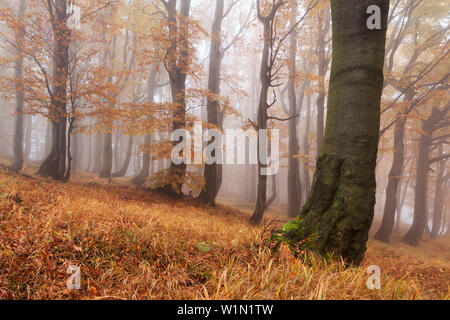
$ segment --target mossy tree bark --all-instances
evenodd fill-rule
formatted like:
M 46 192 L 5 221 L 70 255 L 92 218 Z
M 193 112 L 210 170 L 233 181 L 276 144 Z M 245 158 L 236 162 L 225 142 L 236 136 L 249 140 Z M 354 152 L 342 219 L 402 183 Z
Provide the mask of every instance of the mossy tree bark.
M 327 121 L 323 144 L 316 168 L 312 189 L 308 200 L 299 217 L 287 223 L 277 235 L 293 247 L 309 239 L 307 248 L 324 256 L 342 257 L 348 265 L 360 263 L 364 256 L 369 230 L 373 220 L 376 188 L 375 172 L 380 126 L 380 104 L 384 78 L 383 72 L 389 0 L 350 0 L 342 1 L 332 0 L 333 58 L 329 92 Z M 381 10 L 381 29 L 369 30 L 366 25 L 367 18 L 366 9 L 372 5 L 377 5 Z

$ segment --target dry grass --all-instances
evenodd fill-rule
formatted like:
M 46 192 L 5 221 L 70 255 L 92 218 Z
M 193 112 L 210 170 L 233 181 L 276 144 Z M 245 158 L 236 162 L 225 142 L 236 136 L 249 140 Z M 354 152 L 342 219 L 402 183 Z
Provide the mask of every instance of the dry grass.
M 40 178 L 11 174 L 0 168 L 0 299 L 449 299 L 449 239 L 425 242 L 417 249 L 398 244 L 386 245 L 370 240 L 366 259 L 361 267 L 345 270 L 340 263 L 328 263 L 314 257 L 311 266 L 295 259 L 284 248 L 275 254 L 258 245 L 262 228 L 248 226 L 245 214 L 222 205 L 218 208 L 211 208 L 192 202 L 174 202 L 141 190 L 119 185 L 106 185 L 85 175 L 68 184 L 62 184 Z M 82 290 L 69 291 L 66 287 L 67 268 L 71 264 L 82 266 Z M 366 286 L 366 267 L 375 264 L 382 268 L 382 290 L 369 290 Z

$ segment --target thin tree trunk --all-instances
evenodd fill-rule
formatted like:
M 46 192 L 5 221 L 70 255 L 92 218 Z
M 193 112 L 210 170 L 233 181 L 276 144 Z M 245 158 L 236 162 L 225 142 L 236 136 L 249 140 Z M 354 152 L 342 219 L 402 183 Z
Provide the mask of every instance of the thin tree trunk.
M 303 154 L 307 157 L 305 161 L 303 166 L 304 172 L 304 183 L 305 189 L 304 187 L 305 199 L 308 198 L 311 187 L 311 182 L 309 165 L 308 160 L 309 162 L 310 144 L 310 137 L 311 115 L 311 95 L 307 94 L 306 98 L 307 102 L 307 107 L 306 105 L 307 110 L 306 117 L 305 131 L 303 139 Z
M 261 86 L 257 116 L 257 123 L 256 128 L 258 132 L 259 143 L 258 144 L 258 183 L 255 209 L 249 221 L 251 224 L 256 225 L 261 222 L 265 211 L 267 207 L 267 175 L 264 175 L 262 171 L 268 166 L 263 164 L 267 158 L 267 146 L 261 144 L 261 131 L 267 130 L 267 126 L 269 118 L 268 113 L 269 106 L 268 99 L 268 93 L 273 83 L 273 77 L 272 70 L 274 61 L 273 52 L 273 26 L 274 20 L 279 8 L 284 5 L 284 1 L 274 1 L 271 12 L 266 16 L 262 16 L 260 9 L 260 3 L 257 2 L 258 17 L 263 26 L 264 32 L 264 42 L 261 62 L 260 77 Z M 270 139 L 265 139 L 267 143 Z M 265 154 L 266 159 L 263 159 Z
M 431 138 L 433 122 L 436 115 L 436 109 L 433 109 L 432 113 L 428 119 L 423 121 L 423 128 L 424 134 L 421 135 L 419 146 L 419 150 L 417 162 L 415 191 L 414 214 L 413 224 L 407 234 L 403 237 L 402 241 L 413 246 L 417 246 L 425 231 L 428 220 L 428 209 L 427 200 L 428 182 L 429 160 L 429 150 L 431 143 Z
M 431 238 L 433 239 L 437 238 L 440 234 L 442 222 L 443 209 L 444 203 L 444 198 L 443 189 L 445 176 L 445 160 L 441 160 L 439 166 L 438 175 L 436 181 L 433 218 L 433 223 L 431 233 Z M 443 148 L 442 143 L 439 147 L 439 156 L 443 156 Z
M 112 177 L 121 177 L 125 176 L 127 172 L 131 161 L 133 146 L 134 140 L 134 136 L 132 135 L 130 135 L 128 139 L 127 149 L 126 154 L 123 165 L 122 166 L 119 171 L 113 174 L 112 173 Z
M 224 0 L 217 0 L 214 21 L 212 25 L 211 37 L 210 58 L 209 72 L 208 89 L 212 94 L 219 95 L 220 93 L 220 79 L 222 58 L 221 45 L 221 34 L 224 9 Z M 201 191 L 199 198 L 210 205 L 215 207 L 215 202 L 220 186 L 220 178 L 222 169 L 222 165 L 218 164 L 215 162 L 212 164 L 206 164 L 204 173 L 205 185 L 204 190 Z M 221 117 L 219 114 L 219 100 L 209 97 L 208 96 L 207 107 L 207 113 L 208 123 L 216 127 L 221 128 Z M 215 153 L 211 155 L 215 158 Z M 207 143 L 210 144 L 214 142 L 212 141 Z
M 150 175 L 151 157 L 152 159 L 151 155 L 148 151 L 143 154 L 143 159 L 142 168 L 137 176 L 133 179 L 133 183 L 137 185 L 142 185 Z M 152 103 L 154 102 L 157 77 L 158 70 L 157 65 L 153 65 L 147 82 L 147 102 Z M 148 149 L 152 142 L 152 134 L 147 134 L 144 138 L 144 144 Z
M 25 126 L 24 153 L 24 159 L 28 159 L 30 158 L 32 142 L 32 133 L 33 129 L 32 126 L 33 122 L 32 121 L 33 117 L 32 115 L 28 115 L 26 116 L 25 117 Z
M 71 139 L 73 141 L 71 150 L 70 152 L 73 159 L 72 160 L 72 167 L 71 172 L 75 172 L 79 166 L 80 162 L 80 160 L 79 156 L 82 151 L 82 148 L 80 148 L 82 137 L 80 134 L 73 134 Z
M 402 217 L 402 213 L 406 197 L 408 189 L 409 184 L 411 179 L 411 175 L 409 175 L 404 187 L 401 199 L 399 203 L 397 203 L 397 216 L 394 229 L 397 233 L 399 231 Z M 414 162 L 413 160 L 412 167 L 414 166 Z
M 287 184 L 288 192 L 288 216 L 292 218 L 297 216 L 300 212 L 302 199 L 302 188 L 300 176 L 300 164 L 298 160 L 295 156 L 298 156 L 300 152 L 299 143 L 297 133 L 297 127 L 299 120 L 299 118 L 295 116 L 299 113 L 303 100 L 303 92 L 302 94 L 301 101 L 299 98 L 299 107 L 297 107 L 297 99 L 295 91 L 296 67 L 296 50 L 297 42 L 296 40 L 297 34 L 294 30 L 290 36 L 289 51 L 289 78 L 288 82 L 289 110 L 289 117 L 293 117 L 289 121 L 289 142 L 288 151 L 289 155 L 288 164 L 288 180 Z M 295 8 L 294 12 L 297 13 Z
M 94 150 L 92 154 L 93 160 L 93 165 L 92 172 L 95 173 L 99 173 L 101 169 L 101 165 L 102 149 L 103 136 L 101 133 L 97 133 L 96 135 L 95 133 L 95 140 L 93 144 Z
M 121 157 L 123 153 L 123 149 L 121 141 L 122 135 L 120 131 L 121 130 L 116 130 L 114 135 L 113 158 L 113 167 L 116 173 L 120 170 L 119 166 L 122 161 Z M 125 160 L 126 158 L 126 153 L 125 155 Z M 128 148 L 128 143 L 127 146 Z
M 113 161 L 112 137 L 112 132 L 106 132 L 103 137 L 101 164 L 101 169 L 99 175 L 100 178 L 109 178 L 111 177 Z M 113 107 L 112 105 L 111 108 Z
M 394 152 L 393 163 L 389 175 L 389 179 L 386 191 L 386 198 L 382 223 L 378 231 L 375 236 L 375 239 L 388 243 L 393 230 L 395 219 L 395 213 L 397 206 L 398 190 L 403 169 L 404 163 L 404 151 L 405 145 L 404 143 L 405 127 L 407 119 L 400 114 L 401 119 L 396 123 L 394 131 Z
M 21 26 L 16 36 L 18 58 L 15 63 L 15 75 L 16 97 L 16 107 L 15 109 L 16 113 L 14 134 L 13 143 L 13 154 L 12 169 L 18 171 L 22 170 L 24 162 L 23 143 L 23 121 L 24 117 L 23 112 L 24 103 L 23 80 L 23 65 L 24 61 L 23 54 L 23 46 L 25 31 L 25 27 Z M 26 0 L 20 0 L 18 16 L 19 21 L 23 22 L 26 9 Z
M 326 96 L 325 77 L 328 70 L 329 60 L 326 56 L 326 44 L 325 40 L 330 28 L 330 21 L 323 16 L 327 16 L 323 10 L 319 13 L 318 22 L 318 29 L 319 33 L 318 44 L 318 58 L 319 56 L 318 73 L 319 77 L 321 77 L 321 81 L 319 85 L 319 95 L 317 101 L 317 158 L 319 158 L 321 149 L 322 147 L 324 132 L 325 100 Z M 326 24 L 324 26 L 324 19 Z

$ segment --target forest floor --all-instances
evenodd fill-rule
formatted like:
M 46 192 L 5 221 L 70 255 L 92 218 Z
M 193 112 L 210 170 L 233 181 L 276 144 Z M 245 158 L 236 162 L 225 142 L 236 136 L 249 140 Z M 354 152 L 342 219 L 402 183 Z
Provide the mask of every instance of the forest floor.
M 248 213 L 221 203 L 216 209 L 190 200 L 174 201 L 128 185 L 126 180 L 116 179 L 111 183 L 86 175 L 76 175 L 70 183 L 64 184 L 38 177 L 26 170 L 27 175 L 12 173 L 0 166 L 0 299 L 449 299 L 450 269 L 450 239 L 424 240 L 417 248 L 398 243 L 399 239 L 396 235 L 392 244 L 383 244 L 374 240 L 369 241 L 365 260 L 359 268 L 344 269 L 341 263 L 327 263 L 318 258 L 312 258 L 310 265 L 294 258 L 286 247 L 274 253 L 260 245 L 264 227 L 252 227 L 247 223 Z M 69 276 L 66 271 L 70 264 L 81 267 L 81 290 L 69 290 L 65 284 Z M 381 267 L 381 290 L 369 290 L 365 284 L 369 276 L 366 271 L 371 264 Z

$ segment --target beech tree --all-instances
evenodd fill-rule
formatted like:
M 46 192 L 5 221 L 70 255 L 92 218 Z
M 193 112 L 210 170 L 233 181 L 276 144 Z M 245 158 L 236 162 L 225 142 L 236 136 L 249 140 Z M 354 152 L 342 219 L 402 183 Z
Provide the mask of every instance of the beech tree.
M 294 248 L 305 245 L 311 250 L 326 256 L 342 257 L 348 265 L 360 263 L 364 256 L 368 234 L 373 219 L 375 200 L 375 172 L 380 126 L 380 105 L 384 79 L 383 74 L 389 0 L 348 0 L 350 1 L 331 1 L 333 44 L 332 67 L 331 71 L 326 128 L 322 149 L 316 166 L 316 170 L 310 196 L 300 215 L 286 224 L 276 235 Z M 367 8 L 375 4 L 380 10 L 380 29 L 369 29 L 367 25 Z

